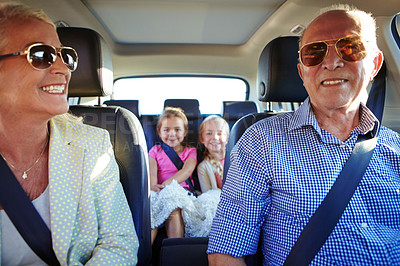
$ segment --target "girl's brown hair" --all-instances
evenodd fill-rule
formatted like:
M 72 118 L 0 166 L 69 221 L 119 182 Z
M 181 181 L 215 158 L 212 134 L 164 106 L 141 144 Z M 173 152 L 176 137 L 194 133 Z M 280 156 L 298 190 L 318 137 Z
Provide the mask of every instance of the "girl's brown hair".
M 185 133 L 185 137 L 183 143 L 186 144 L 187 142 L 188 122 L 188 120 L 185 114 L 184 113 L 183 109 L 182 109 L 178 107 L 167 107 L 169 106 L 165 107 L 158 120 L 157 125 L 157 133 L 160 134 L 161 125 L 164 119 L 173 117 L 177 117 L 181 119 L 182 119 L 184 125 Z

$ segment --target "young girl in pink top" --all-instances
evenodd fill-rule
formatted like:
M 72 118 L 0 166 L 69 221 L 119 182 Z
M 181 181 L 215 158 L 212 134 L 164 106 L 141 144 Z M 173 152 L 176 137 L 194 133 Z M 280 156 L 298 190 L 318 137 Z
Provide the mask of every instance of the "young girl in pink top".
M 152 244 L 157 234 L 158 228 L 163 221 L 168 238 L 173 238 L 184 237 L 185 227 L 180 206 L 188 195 L 172 189 L 167 189 L 172 193 L 159 193 L 168 185 L 176 181 L 179 184 L 190 191 L 191 187 L 188 183 L 193 181 L 187 179 L 192 175 L 197 163 L 197 156 L 196 149 L 184 146 L 186 136 L 188 131 L 188 121 L 182 109 L 170 107 L 166 107 L 159 119 L 157 126 L 157 132 L 163 143 L 169 146 L 164 145 L 164 149 L 173 149 L 182 161 L 184 166 L 179 171 L 160 145 L 156 145 L 151 148 L 149 152 L 150 182 L 152 193 L 151 192 L 152 215 Z M 174 186 L 167 186 L 172 188 Z

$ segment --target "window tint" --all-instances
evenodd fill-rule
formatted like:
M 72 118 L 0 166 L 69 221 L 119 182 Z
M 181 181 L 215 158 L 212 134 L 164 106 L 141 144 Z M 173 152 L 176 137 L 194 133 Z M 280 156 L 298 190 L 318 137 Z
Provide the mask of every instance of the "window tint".
M 121 99 L 134 99 L 139 100 L 140 114 L 158 114 L 162 112 L 165 99 L 199 99 L 200 109 L 202 114 L 221 113 L 222 105 L 222 101 L 242 101 L 248 99 L 248 83 L 239 78 L 225 77 L 195 76 L 165 76 L 151 77 L 148 76 L 144 77 L 134 77 L 117 79 L 114 84 L 114 91 L 111 99 L 123 100 Z

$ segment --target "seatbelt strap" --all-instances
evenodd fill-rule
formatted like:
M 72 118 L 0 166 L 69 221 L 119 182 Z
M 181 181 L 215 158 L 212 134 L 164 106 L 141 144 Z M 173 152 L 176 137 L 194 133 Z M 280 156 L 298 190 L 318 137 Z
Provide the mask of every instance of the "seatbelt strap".
M 369 138 L 369 136 L 359 135 L 357 142 L 354 147 L 353 151 L 344 168 L 325 198 L 303 230 L 283 265 L 309 265 L 322 246 L 327 240 L 348 204 L 354 193 L 368 166 L 377 142 L 377 137 Z
M 178 170 L 180 170 L 182 169 L 184 164 L 180 157 L 179 156 L 172 147 L 164 143 L 161 143 L 161 147 L 166 154 L 170 159 Z M 186 184 L 190 187 L 192 193 L 196 196 L 197 196 L 197 194 L 194 188 L 191 177 L 190 177 L 185 180 Z
M 51 232 L 34 206 L 5 162 L 3 158 L 0 157 L 0 171 L 1 175 L 0 180 L 0 203 L 17 230 L 32 250 L 46 263 L 51 266 L 60 265 L 53 250 L 52 245 Z

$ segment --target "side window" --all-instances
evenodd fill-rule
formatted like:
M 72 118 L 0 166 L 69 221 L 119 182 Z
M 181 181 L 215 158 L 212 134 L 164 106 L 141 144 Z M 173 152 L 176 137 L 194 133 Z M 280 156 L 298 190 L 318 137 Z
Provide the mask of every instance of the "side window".
M 249 87 L 247 82 L 239 78 L 225 77 L 201 76 L 146 76 L 144 77 L 138 77 L 120 78 L 115 81 L 114 86 L 114 90 L 111 98 L 116 100 L 131 99 L 139 100 L 140 114 L 158 114 L 162 111 L 165 99 L 199 99 L 200 108 L 201 114 L 206 114 L 221 113 L 222 101 L 243 101 L 248 99 Z
M 393 37 L 397 44 L 400 50 L 400 13 L 393 18 L 391 26 L 392 33 Z
M 399 99 L 400 95 L 400 65 L 399 61 L 400 55 L 400 13 L 399 13 L 393 17 L 390 25 L 391 27 L 390 31 L 393 38 L 395 45 L 392 41 L 389 46 L 390 50 L 385 56 L 385 60 L 387 61 L 389 71 L 387 73 L 387 85 L 385 106 L 385 110 L 383 118 L 383 125 L 384 125 L 400 133 L 400 125 L 399 121 L 400 113 Z

